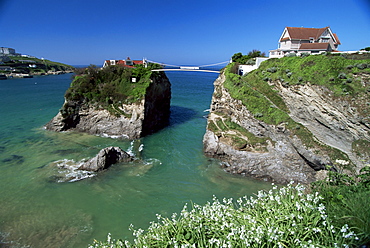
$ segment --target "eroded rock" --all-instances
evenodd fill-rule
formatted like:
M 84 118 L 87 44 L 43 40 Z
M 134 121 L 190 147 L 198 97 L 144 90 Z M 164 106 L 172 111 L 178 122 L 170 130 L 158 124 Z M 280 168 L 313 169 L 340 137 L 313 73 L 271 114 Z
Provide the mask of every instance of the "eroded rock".
M 268 124 L 255 117 L 240 100 L 232 98 L 223 85 L 226 79 L 224 74 L 220 74 L 219 78 L 214 82 L 215 88 L 210 109 L 211 111 L 208 120 L 207 130 L 203 139 L 204 151 L 207 156 L 217 158 L 224 162 L 224 170 L 231 173 L 245 175 L 285 184 L 292 181 L 303 183 L 309 183 L 318 179 L 321 174 L 320 170 L 333 169 L 335 161 L 331 161 L 331 159 L 323 147 L 332 147 L 345 154 L 357 169 L 363 167 L 365 162 L 370 160 L 360 156 L 353 151 L 352 145 L 355 140 L 370 140 L 370 128 L 362 123 L 368 120 L 363 121 L 358 112 L 346 102 L 340 99 L 335 101 L 330 97 L 330 93 L 322 87 L 310 84 L 285 87 L 277 81 L 274 86 L 289 109 L 289 115 L 296 122 L 304 126 L 312 135 L 314 142 L 322 144 L 321 148 L 308 146 L 288 129 L 285 124 L 273 125 Z M 257 144 L 247 145 L 252 149 L 240 149 L 225 142 L 228 133 L 219 129 L 215 134 L 210 124 L 214 125 L 223 118 L 228 118 L 256 137 L 267 138 L 266 144 Z M 253 149 L 253 146 L 258 147 L 263 146 L 263 149 Z
M 117 163 L 124 162 L 129 162 L 133 160 L 133 159 L 128 153 L 124 151 L 119 147 L 108 147 L 101 150 L 100 151 L 95 157 L 82 164 L 77 170 L 93 171 L 95 172 L 107 169 L 108 168 L 112 165 Z

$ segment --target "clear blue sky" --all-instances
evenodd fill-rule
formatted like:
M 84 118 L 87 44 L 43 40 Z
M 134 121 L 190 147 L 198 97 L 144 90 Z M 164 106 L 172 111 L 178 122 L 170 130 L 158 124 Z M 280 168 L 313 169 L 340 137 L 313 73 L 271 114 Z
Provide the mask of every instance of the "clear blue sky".
M 132 59 L 146 58 L 157 61 L 185 65 L 198 65 L 226 61 L 235 53 L 240 52 L 245 54 L 254 48 L 266 52 L 277 48 L 278 40 L 285 26 L 318 28 L 329 26 L 338 36 L 342 44 L 338 50 L 355 50 L 370 46 L 370 0 L 313 0 L 307 1 L 287 0 L 283 1 L 269 0 L 157 0 L 69 0 L 61 1 L 39 0 L 0 0 L 0 46 L 14 48 L 18 52 L 74 65 L 102 64 L 105 59 L 125 59 L 128 55 Z

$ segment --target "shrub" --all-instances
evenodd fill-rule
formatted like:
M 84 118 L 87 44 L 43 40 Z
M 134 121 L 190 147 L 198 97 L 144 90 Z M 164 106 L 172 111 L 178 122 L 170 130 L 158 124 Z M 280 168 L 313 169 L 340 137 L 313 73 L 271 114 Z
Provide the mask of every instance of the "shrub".
M 362 64 L 357 64 L 356 66 L 357 68 L 363 70 L 361 69 L 365 69 L 369 66 L 365 63 L 360 63 Z
M 129 241 L 113 240 L 109 234 L 106 242 L 95 241 L 89 248 L 102 247 L 224 247 L 341 247 L 355 244 L 357 236 L 346 224 L 342 226 L 334 226 L 331 218 L 327 214 L 325 206 L 322 202 L 323 198 L 318 193 L 310 194 L 304 194 L 305 186 L 290 184 L 279 189 L 275 186 L 269 191 L 259 191 L 256 197 L 246 197 L 240 198 L 235 202 L 231 199 L 225 199 L 221 201 L 214 197 L 213 202 L 209 202 L 203 206 L 194 204 L 189 212 L 186 204 L 178 217 L 175 212 L 170 219 L 157 215 L 158 222 L 152 222 L 147 231 L 130 227 L 135 237 L 132 245 Z
M 289 53 L 284 56 L 286 57 L 296 57 L 297 56 L 296 53 L 292 52 L 294 53 Z
M 302 58 L 310 56 L 310 53 L 304 52 L 306 53 L 301 53 L 301 55 L 300 55 Z
M 259 113 L 255 113 L 254 116 L 254 117 L 259 118 L 263 117 L 263 114 L 258 112 Z
M 89 103 L 97 103 L 107 109 L 110 104 L 115 104 L 125 102 L 130 103 L 138 101 L 145 95 L 146 89 L 150 83 L 150 79 L 153 74 L 150 70 L 157 68 L 158 64 L 149 64 L 147 68 L 142 65 L 138 65 L 134 68 L 128 68 L 120 66 L 109 66 L 101 69 L 93 65 L 83 69 L 77 69 L 75 73 L 77 74 L 66 93 L 65 96 L 67 100 L 83 100 Z M 130 81 L 132 77 L 138 78 L 135 84 Z
M 354 176 L 350 176 L 338 172 L 330 171 L 327 179 L 313 183 L 313 190 L 317 192 L 324 197 L 323 203 L 327 210 L 328 216 L 333 216 L 333 225 L 338 226 L 347 224 L 354 229 L 360 238 L 359 243 L 362 244 L 370 242 L 370 167 L 368 165 L 360 170 L 360 173 Z M 344 160 L 337 160 L 336 162 L 337 166 L 348 166 L 348 162 Z
M 338 74 L 338 78 L 341 79 L 347 79 L 347 75 L 344 73 L 342 72 Z
M 266 72 L 267 71 L 268 72 L 273 73 L 277 72 L 277 68 L 275 67 L 270 67 L 272 68 L 267 68 Z

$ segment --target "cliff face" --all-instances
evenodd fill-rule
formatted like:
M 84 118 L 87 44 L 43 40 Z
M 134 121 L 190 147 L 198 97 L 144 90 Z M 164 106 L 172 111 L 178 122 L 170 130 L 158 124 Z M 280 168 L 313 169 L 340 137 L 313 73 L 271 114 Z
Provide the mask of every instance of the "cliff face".
M 155 132 L 163 128 L 168 125 L 170 112 L 171 86 L 169 80 L 164 73 L 158 73 L 151 76 L 151 82 L 147 88 L 144 98 L 140 101 L 130 104 L 120 104 L 118 105 L 110 104 L 110 111 L 95 104 L 88 103 L 85 99 L 71 100 L 66 100 L 61 110 L 50 122 L 45 125 L 46 129 L 54 131 L 63 131 L 72 130 L 97 135 L 115 137 L 121 137 L 131 139 L 136 139 Z
M 347 160 L 352 166 L 352 170 L 357 170 L 370 161 L 370 149 L 368 145 L 370 140 L 370 120 L 359 113 L 359 109 L 353 107 L 370 100 L 361 97 L 348 100 L 331 97 L 332 92 L 323 86 L 312 85 L 308 82 L 302 85 L 287 85 L 281 80 L 269 81 L 270 85 L 284 101 L 289 116 L 296 125 L 295 129 L 287 128 L 293 123 L 284 122 L 276 124 L 268 124 L 259 118 L 263 114 L 253 113 L 246 107 L 242 100 L 238 100 L 232 97 L 224 85 L 227 78 L 224 73 L 214 82 L 215 88 L 211 105 L 211 112 L 208 118 L 207 130 L 203 140 L 205 154 L 222 160 L 226 171 L 232 173 L 246 175 L 285 184 L 292 180 L 301 183 L 309 183 L 316 180 L 326 173 L 322 170 L 330 169 L 334 170 L 338 168 L 335 158 Z M 367 74 L 358 75 L 365 88 L 369 86 L 369 78 Z M 307 138 L 296 134 L 302 131 L 308 132 Z M 270 99 L 271 108 L 278 108 Z M 268 99 L 269 95 L 260 97 Z

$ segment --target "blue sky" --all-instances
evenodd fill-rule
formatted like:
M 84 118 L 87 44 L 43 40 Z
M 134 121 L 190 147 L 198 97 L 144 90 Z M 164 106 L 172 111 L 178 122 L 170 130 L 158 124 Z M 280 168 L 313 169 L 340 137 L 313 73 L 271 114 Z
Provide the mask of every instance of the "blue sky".
M 283 1 L 269 0 L 196 0 L 89 0 L 69 0 L 61 1 L 39 0 L 0 0 L 0 46 L 14 48 L 18 52 L 74 65 L 102 64 L 105 59 L 124 59 L 129 56 L 133 59 L 147 58 L 151 60 L 181 65 L 200 65 L 226 61 L 235 53 L 240 52 L 245 54 L 254 48 L 266 52 L 277 48 L 278 40 L 285 26 L 319 28 L 329 26 L 338 36 L 342 44 L 338 50 L 355 50 L 370 46 L 370 0 L 313 0 L 307 1 L 287 0 Z

